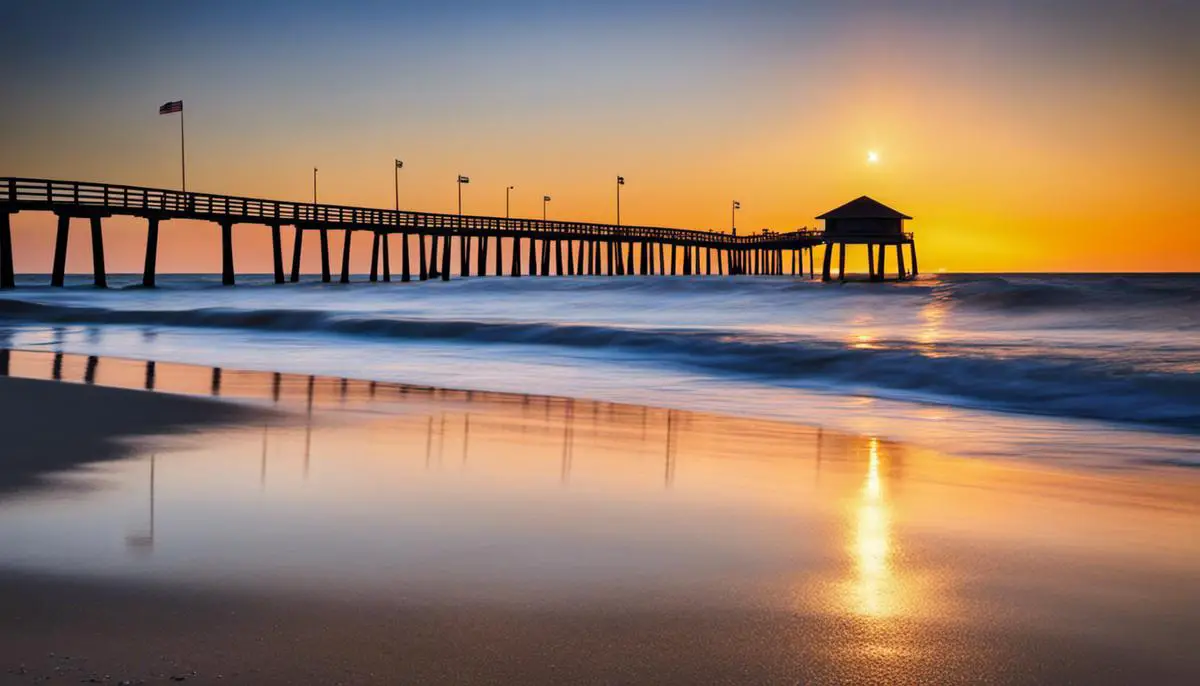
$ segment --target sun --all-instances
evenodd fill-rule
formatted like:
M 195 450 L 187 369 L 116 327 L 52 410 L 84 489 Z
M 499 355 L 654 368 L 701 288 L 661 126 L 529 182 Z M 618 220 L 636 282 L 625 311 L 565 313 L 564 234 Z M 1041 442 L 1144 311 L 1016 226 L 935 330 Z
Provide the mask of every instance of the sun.
M 868 164 L 878 164 L 880 160 L 880 156 L 878 152 L 873 150 L 867 151 L 867 160 L 866 160 Z

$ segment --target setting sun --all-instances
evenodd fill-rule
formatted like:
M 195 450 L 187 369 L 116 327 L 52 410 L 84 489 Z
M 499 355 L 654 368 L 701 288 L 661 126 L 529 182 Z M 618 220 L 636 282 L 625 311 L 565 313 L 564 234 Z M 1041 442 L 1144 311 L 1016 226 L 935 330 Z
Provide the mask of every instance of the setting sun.
M 878 164 L 880 160 L 879 152 L 872 150 L 867 152 L 867 164 Z

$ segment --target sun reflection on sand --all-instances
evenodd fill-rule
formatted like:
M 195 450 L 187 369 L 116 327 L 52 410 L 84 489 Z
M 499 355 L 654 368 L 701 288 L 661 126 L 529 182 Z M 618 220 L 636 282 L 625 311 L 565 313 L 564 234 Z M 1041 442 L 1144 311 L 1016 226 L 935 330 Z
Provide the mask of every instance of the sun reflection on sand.
M 862 489 L 856 512 L 857 527 L 852 552 L 855 563 L 856 576 L 853 588 L 854 596 L 853 606 L 857 614 L 872 617 L 887 617 L 894 613 L 892 575 L 890 555 L 891 549 L 890 515 L 884 495 L 884 486 L 880 476 L 879 440 L 873 436 L 869 441 L 869 459 L 867 477 Z

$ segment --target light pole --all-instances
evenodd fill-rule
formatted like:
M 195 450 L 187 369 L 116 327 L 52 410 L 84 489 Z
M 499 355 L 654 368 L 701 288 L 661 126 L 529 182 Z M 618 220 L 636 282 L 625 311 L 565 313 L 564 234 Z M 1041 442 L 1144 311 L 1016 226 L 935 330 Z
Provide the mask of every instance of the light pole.
M 506 212 L 505 217 L 506 219 L 510 217 L 510 211 L 509 213 L 510 203 L 510 192 L 516 187 L 511 185 L 506 187 Z
M 318 201 L 317 198 L 317 178 L 318 170 L 315 166 L 313 169 L 313 204 L 316 205 Z
M 619 175 L 616 178 L 616 224 L 619 228 L 621 224 L 620 215 L 620 192 L 621 188 L 625 183 L 624 177 Z
M 741 208 L 739 200 L 732 201 L 731 218 L 731 230 L 733 235 L 736 235 L 736 211 Z
M 547 219 L 547 205 L 551 200 L 551 196 L 547 195 L 544 195 L 543 200 L 543 221 L 545 222 Z
M 457 178 L 458 188 L 458 215 L 462 216 L 462 185 L 470 182 L 469 177 L 460 174 Z
M 403 167 L 403 163 L 400 159 L 395 159 L 394 172 L 395 202 L 395 208 L 398 213 L 399 210 L 398 173 L 398 171 Z

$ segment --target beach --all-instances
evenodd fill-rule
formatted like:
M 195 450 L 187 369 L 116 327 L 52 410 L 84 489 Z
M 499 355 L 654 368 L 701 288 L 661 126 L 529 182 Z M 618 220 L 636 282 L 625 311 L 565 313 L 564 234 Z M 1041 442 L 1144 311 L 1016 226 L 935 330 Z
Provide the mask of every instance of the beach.
M 4 462 L 6 491 L 0 498 L 0 536 L 6 551 L 0 575 L 0 683 L 365 683 L 1190 683 L 1200 672 L 1190 639 L 1200 627 L 1197 477 L 1190 470 L 1163 466 L 1098 470 L 1076 460 L 978 459 L 882 437 L 789 421 L 548 395 L 517 394 L 15 349 L 7 354 L 0 392 L 8 411 L 0 426 L 27 459 Z M 71 418 L 73 433 L 46 430 L 45 417 Z M 61 457 L 30 469 L 36 455 Z

